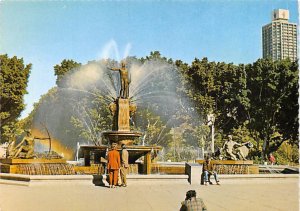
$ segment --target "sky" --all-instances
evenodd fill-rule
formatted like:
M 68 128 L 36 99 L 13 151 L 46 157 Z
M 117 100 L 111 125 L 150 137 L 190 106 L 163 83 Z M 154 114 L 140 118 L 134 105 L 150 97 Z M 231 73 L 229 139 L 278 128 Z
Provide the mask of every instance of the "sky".
M 167 58 L 178 59 L 190 64 L 196 58 L 207 57 L 209 61 L 215 61 L 232 62 L 236 64 L 243 63 L 251 63 L 262 57 L 262 48 L 261 27 L 271 22 L 271 12 L 275 9 L 288 9 L 290 13 L 290 22 L 298 23 L 298 4 L 296 0 L 180 0 L 94 0 L 87 1 L 79 0 L 17 0 L 0 0 L 0 54 L 6 54 L 10 57 L 16 56 L 24 59 L 25 64 L 32 63 L 32 67 L 28 85 L 28 94 L 24 97 L 26 108 L 20 117 L 26 117 L 33 108 L 33 103 L 38 102 L 41 95 L 46 94 L 49 89 L 55 86 L 54 66 L 64 59 L 72 59 L 83 64 L 89 61 L 101 59 L 104 55 L 105 49 L 116 49 L 110 50 L 109 58 L 120 59 L 125 55 L 143 57 L 149 55 L 151 51 L 158 51 Z

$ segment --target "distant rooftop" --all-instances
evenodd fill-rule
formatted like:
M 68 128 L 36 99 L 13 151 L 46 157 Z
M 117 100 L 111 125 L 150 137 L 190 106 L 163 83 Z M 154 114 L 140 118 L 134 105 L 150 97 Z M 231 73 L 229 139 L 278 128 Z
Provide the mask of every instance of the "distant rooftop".
M 289 17 L 289 10 L 281 9 L 275 9 L 277 10 L 273 10 L 272 15 L 272 21 L 281 20 L 288 21 Z

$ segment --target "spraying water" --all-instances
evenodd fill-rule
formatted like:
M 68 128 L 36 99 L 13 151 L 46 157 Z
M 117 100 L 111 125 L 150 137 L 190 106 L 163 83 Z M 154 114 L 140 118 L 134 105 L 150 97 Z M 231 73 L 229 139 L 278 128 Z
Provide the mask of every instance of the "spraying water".
M 64 76 L 62 85 L 51 90 L 42 98 L 33 118 L 33 126 L 40 129 L 39 122 L 42 122 L 47 125 L 52 135 L 59 139 L 66 149 L 76 151 L 77 143 L 84 144 L 95 144 L 102 143 L 101 135 L 101 131 L 112 129 L 111 128 L 112 117 L 109 110 L 109 104 L 117 98 L 119 89 L 119 74 L 108 69 L 111 67 L 119 67 L 121 59 L 116 41 L 111 40 L 103 49 L 101 56 L 102 60 L 90 62 L 74 70 L 70 71 Z M 171 140 L 170 132 L 171 128 L 182 127 L 192 127 L 200 124 L 199 117 L 190 104 L 188 98 L 184 93 L 180 74 L 176 66 L 161 59 L 150 59 L 143 61 L 128 56 L 130 51 L 131 45 L 127 44 L 124 54 L 127 68 L 130 76 L 129 93 L 130 102 L 137 104 L 138 110 L 134 118 L 131 120 L 133 127 L 137 127 L 144 132 L 143 142 L 147 144 L 161 144 L 167 148 L 164 151 L 167 155 L 169 142 L 164 139 Z M 177 145 L 174 143 L 174 148 L 177 146 L 179 152 L 183 150 L 184 146 Z M 116 60 L 111 60 L 113 54 Z M 74 131 L 74 126 L 78 129 Z

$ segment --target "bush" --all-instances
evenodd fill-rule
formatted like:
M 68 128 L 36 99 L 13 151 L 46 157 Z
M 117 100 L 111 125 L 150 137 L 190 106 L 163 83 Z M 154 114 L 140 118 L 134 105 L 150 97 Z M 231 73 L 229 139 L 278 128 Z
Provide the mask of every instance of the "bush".
M 273 153 L 276 159 L 276 163 L 278 164 L 285 165 L 298 165 L 299 163 L 299 149 L 297 145 L 292 145 L 287 141 L 286 141 L 279 147 L 277 151 Z

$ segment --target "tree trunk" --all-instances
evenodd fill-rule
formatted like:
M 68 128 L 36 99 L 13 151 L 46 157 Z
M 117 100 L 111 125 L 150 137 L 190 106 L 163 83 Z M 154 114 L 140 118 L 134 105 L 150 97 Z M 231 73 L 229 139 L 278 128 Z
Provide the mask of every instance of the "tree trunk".
M 265 138 L 264 140 L 262 152 L 262 159 L 265 161 L 269 160 L 268 159 L 269 144 L 268 138 Z

